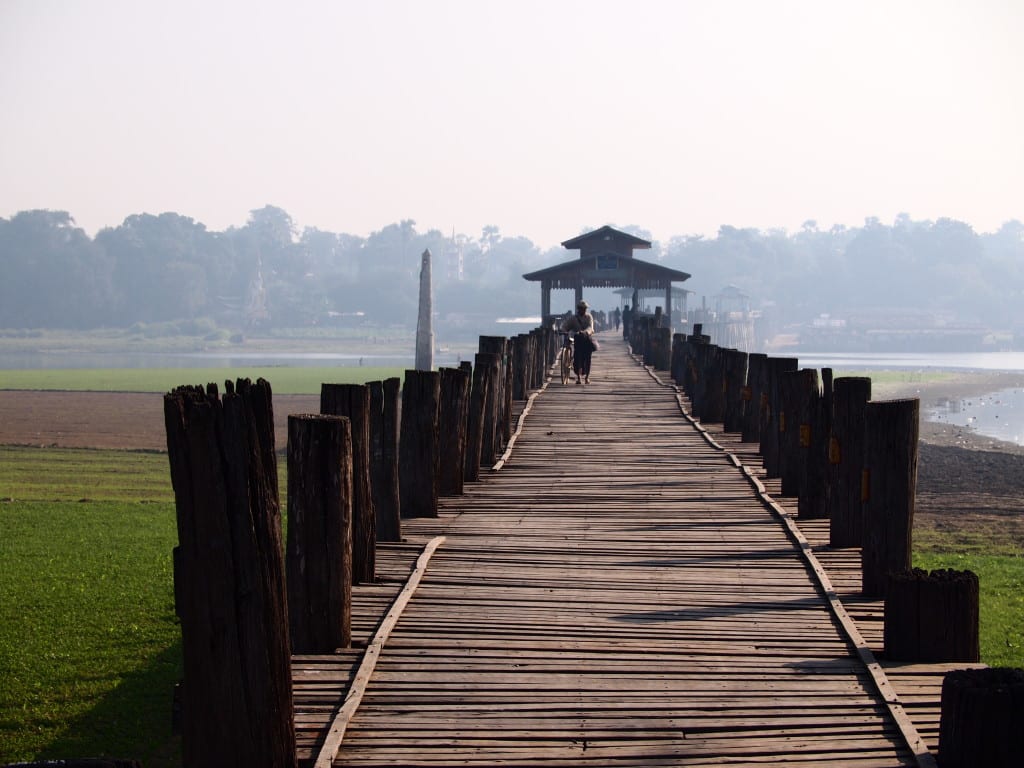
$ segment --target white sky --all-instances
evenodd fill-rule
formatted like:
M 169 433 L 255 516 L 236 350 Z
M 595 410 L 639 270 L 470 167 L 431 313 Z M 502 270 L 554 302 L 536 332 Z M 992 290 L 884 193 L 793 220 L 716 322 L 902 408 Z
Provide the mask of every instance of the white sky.
M 639 225 L 663 241 L 676 234 L 714 234 L 720 225 L 797 230 L 805 220 L 859 227 L 869 215 L 888 223 L 901 211 L 916 219 L 957 218 L 986 233 L 1012 218 L 1024 220 L 1024 3 L 1019 0 L 793 0 L 574 0 L 375 0 L 259 2 L 255 0 L 0 0 L 0 217 L 31 208 L 66 210 L 91 234 L 134 213 L 176 211 L 218 230 L 245 223 L 249 210 L 271 203 L 288 211 L 299 225 L 362 235 L 408 217 L 423 231 L 431 227 L 478 236 L 488 223 L 547 247 L 600 224 Z

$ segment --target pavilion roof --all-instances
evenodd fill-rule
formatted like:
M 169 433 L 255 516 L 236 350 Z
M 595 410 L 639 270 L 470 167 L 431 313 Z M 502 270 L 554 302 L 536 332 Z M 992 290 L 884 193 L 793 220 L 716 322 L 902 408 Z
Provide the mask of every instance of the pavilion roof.
M 663 289 L 675 282 L 684 282 L 691 274 L 637 259 L 631 254 L 634 248 L 651 248 L 651 242 L 606 226 L 561 243 L 568 249 L 580 249 L 580 257 L 575 259 L 522 275 L 528 281 L 549 281 L 552 289 L 571 289 L 577 287 Z

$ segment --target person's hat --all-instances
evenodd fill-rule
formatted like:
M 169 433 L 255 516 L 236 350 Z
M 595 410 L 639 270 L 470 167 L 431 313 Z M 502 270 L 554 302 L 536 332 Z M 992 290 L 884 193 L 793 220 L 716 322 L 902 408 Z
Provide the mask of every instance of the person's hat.
M 589 307 L 588 303 L 584 300 L 582 300 L 577 304 L 577 308 L 581 308 L 585 309 L 589 308 Z

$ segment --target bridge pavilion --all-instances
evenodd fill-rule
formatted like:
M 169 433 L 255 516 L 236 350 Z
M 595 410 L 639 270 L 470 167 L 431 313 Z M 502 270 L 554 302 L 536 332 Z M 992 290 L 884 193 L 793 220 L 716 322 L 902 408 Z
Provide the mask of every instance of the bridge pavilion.
M 639 249 L 650 249 L 651 242 L 607 226 L 560 243 L 565 249 L 579 251 L 578 258 L 523 275 L 524 279 L 541 283 L 541 312 L 545 322 L 551 315 L 551 290 L 556 289 L 572 289 L 575 294 L 574 304 L 582 300 L 584 287 L 632 289 L 632 308 L 639 307 L 639 291 L 664 291 L 664 307 L 667 314 L 672 310 L 673 282 L 684 282 L 691 274 L 634 258 L 633 251 Z

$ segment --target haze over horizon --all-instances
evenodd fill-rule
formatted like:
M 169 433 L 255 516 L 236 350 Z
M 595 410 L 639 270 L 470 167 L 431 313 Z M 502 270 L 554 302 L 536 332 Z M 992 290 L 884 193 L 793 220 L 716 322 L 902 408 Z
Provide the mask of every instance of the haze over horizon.
M 418 226 L 475 235 L 489 224 L 549 248 L 589 227 L 637 225 L 661 239 L 684 234 L 713 235 L 721 225 L 797 231 L 805 220 L 859 227 L 867 217 L 955 218 L 985 233 L 1024 215 L 1024 51 L 1017 38 L 1024 25 L 1024 4 L 1010 0 L 973 2 L 724 2 L 475 2 L 460 0 L 333 3 L 201 2 L 0 0 L 0 90 L 7 113 L 0 130 L 0 217 L 35 208 L 67 210 L 90 235 L 135 213 L 178 212 L 217 230 L 245 224 L 249 211 L 270 204 L 286 210 L 299 226 L 364 235 L 404 218 Z

